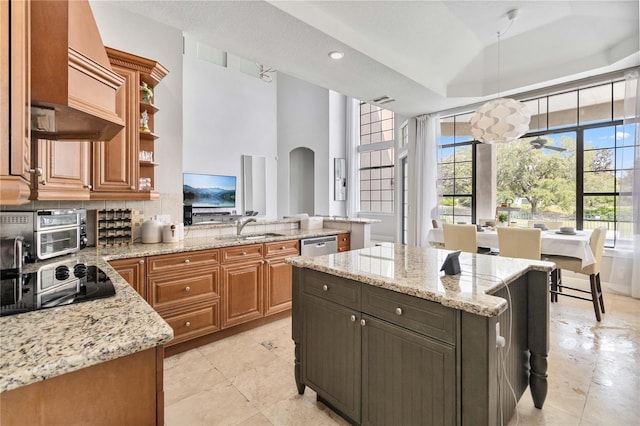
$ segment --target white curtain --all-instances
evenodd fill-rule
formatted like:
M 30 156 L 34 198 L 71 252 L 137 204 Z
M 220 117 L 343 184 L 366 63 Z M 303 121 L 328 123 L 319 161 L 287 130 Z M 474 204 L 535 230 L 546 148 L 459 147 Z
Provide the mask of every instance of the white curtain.
M 409 177 L 410 181 L 409 190 L 409 211 L 408 244 L 423 247 L 428 246 L 427 234 L 431 226 L 431 219 L 438 219 L 437 170 L 437 142 L 440 128 L 439 113 L 416 117 L 416 136 L 409 141 Z
M 625 78 L 624 118 L 622 129 L 622 134 L 616 137 L 625 139 L 624 146 L 634 146 L 632 152 L 624 150 L 619 154 L 622 158 L 617 159 L 623 164 L 632 162 L 633 168 L 630 172 L 630 179 L 620 179 L 620 192 L 632 195 L 620 195 L 619 202 L 621 209 L 631 209 L 631 233 L 628 229 L 630 217 L 622 211 L 619 217 L 617 236 L 617 248 L 613 252 L 611 271 L 607 280 L 607 288 L 623 294 L 629 294 L 633 297 L 640 298 L 640 129 L 639 125 L 640 113 L 640 100 L 639 69 L 635 69 L 626 73 Z M 627 271 L 631 272 L 629 283 L 629 274 L 622 271 Z M 631 248 L 631 253 L 626 249 Z
M 346 126 L 346 150 L 347 186 L 346 213 L 349 218 L 356 218 L 359 210 L 359 157 L 357 151 L 359 145 L 360 129 L 360 101 L 351 97 L 347 97 L 347 104 L 346 109 L 347 113 Z

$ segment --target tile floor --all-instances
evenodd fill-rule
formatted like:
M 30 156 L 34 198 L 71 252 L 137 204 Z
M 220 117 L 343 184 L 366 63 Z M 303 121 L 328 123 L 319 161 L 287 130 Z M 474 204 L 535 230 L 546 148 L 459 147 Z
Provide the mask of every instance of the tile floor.
M 188 425 L 347 425 L 345 421 L 315 399 L 315 393 L 308 388 L 303 396 L 298 395 L 293 376 L 293 345 L 290 335 L 290 317 L 250 331 L 165 359 L 165 422 L 167 426 Z M 534 407 L 528 392 L 523 395 L 518 405 L 518 419 L 515 415 L 508 425 L 533 425 L 640 426 L 640 300 L 605 293 L 606 313 L 602 322 L 597 324 L 590 303 L 563 297 L 558 304 L 551 304 L 550 351 L 548 362 L 549 390 L 544 407 L 541 411 Z

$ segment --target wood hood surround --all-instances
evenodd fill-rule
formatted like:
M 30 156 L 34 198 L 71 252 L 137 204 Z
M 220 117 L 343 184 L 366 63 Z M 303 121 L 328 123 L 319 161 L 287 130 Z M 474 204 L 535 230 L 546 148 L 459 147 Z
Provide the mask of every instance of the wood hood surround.
M 32 131 L 37 138 L 52 140 L 78 140 L 107 141 L 114 137 L 124 126 L 124 122 L 116 113 L 116 93 L 125 80 L 112 70 L 100 35 L 88 1 L 84 0 L 35 0 L 31 6 L 31 97 L 32 105 L 55 110 L 55 131 L 38 130 L 32 124 Z

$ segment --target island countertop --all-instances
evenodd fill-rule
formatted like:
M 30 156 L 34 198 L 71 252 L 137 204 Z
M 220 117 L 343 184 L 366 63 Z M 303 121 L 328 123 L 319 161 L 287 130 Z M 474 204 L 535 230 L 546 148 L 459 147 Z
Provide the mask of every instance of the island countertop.
M 507 308 L 507 300 L 490 295 L 532 270 L 550 272 L 556 266 L 550 262 L 466 253 L 461 253 L 460 258 L 461 274 L 448 276 L 439 270 L 446 257 L 451 251 L 432 248 L 422 248 L 397 244 L 383 244 L 373 247 L 317 257 L 301 257 L 289 258 L 285 261 L 297 267 L 307 268 L 440 303 L 445 306 L 487 317 L 497 316 Z

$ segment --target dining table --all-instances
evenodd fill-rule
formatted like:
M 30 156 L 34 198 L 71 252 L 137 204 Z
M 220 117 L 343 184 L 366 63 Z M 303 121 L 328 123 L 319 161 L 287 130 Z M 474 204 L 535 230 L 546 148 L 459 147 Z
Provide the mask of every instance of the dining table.
M 578 230 L 571 234 L 565 233 L 561 233 L 557 230 L 543 230 L 541 233 L 541 252 L 543 256 L 547 255 L 562 256 L 577 258 L 581 260 L 583 268 L 596 262 L 596 260 L 593 252 L 590 247 L 589 242 L 592 230 Z M 499 249 L 499 245 L 497 231 L 489 228 L 480 228 L 483 230 L 477 232 L 477 246 L 480 248 Z M 444 234 L 442 228 L 432 228 L 427 235 L 427 240 L 432 244 L 444 244 Z

